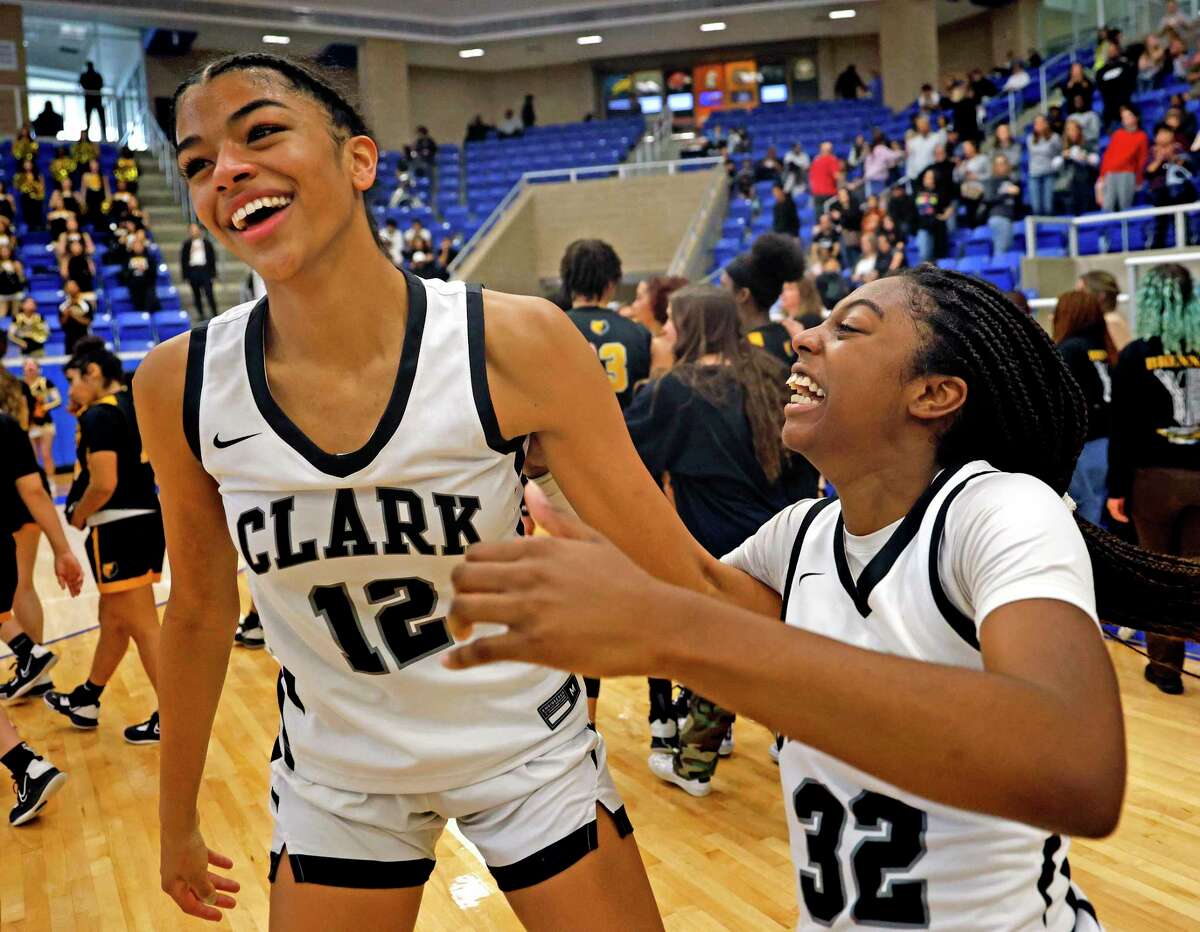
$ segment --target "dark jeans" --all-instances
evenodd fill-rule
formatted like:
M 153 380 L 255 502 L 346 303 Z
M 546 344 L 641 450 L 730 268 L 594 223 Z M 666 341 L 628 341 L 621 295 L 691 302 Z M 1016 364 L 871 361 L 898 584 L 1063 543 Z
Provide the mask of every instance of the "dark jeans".
M 1140 545 L 1148 550 L 1200 560 L 1200 473 L 1192 470 L 1146 467 L 1137 470 L 1129 498 L 1127 511 L 1137 531 Z M 1152 634 L 1146 634 L 1147 651 L 1156 676 L 1163 678 L 1177 677 L 1183 668 L 1185 653 L 1184 639 Z
M 95 96 L 85 95 L 85 126 L 90 129 L 92 112 L 97 112 L 100 124 L 100 135 L 97 140 L 102 142 L 107 140 L 106 114 L 103 105 L 103 99 L 99 96 Z
M 191 287 L 197 319 L 203 320 L 217 315 L 217 311 L 211 278 L 205 277 L 189 277 L 188 282 Z M 204 311 L 204 300 L 206 296 L 211 313 L 206 315 Z

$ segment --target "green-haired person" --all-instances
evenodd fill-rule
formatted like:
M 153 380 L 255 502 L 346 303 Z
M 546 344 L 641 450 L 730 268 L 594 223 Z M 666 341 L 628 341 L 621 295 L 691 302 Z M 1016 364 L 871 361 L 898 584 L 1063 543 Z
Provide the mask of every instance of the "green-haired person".
M 1136 294 L 1137 338 L 1121 352 L 1113 377 L 1112 422 L 1109 455 L 1109 513 L 1120 522 L 1133 521 L 1141 546 L 1152 551 L 1200 559 L 1200 306 L 1189 270 L 1174 262 L 1153 268 L 1145 277 Z M 1181 694 L 1185 640 L 1147 633 L 1148 663 L 1145 678 L 1167 694 Z

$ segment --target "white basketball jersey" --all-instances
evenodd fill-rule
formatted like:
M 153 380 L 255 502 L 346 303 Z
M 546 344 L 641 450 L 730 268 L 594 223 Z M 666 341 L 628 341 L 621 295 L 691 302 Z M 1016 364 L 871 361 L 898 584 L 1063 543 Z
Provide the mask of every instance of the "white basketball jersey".
M 267 381 L 263 351 L 268 299 L 235 307 L 192 333 L 184 402 L 185 435 L 204 468 L 218 482 L 230 533 L 248 567 L 248 579 L 269 647 L 283 667 L 277 688 L 282 720 L 275 755 L 311 782 L 367 793 L 420 793 L 465 786 L 514 768 L 575 736 L 587 724 L 578 678 L 529 664 L 500 663 L 458 672 L 443 668 L 440 654 L 452 644 L 445 622 L 451 598 L 450 574 L 470 542 L 502 540 L 518 534 L 524 437 L 506 441 L 500 433 L 487 386 L 482 298 L 478 288 L 407 276 L 409 299 L 406 333 L 392 396 L 374 434 L 359 451 L 333 455 L 316 447 L 274 402 Z M 477 636 L 498 633 L 497 626 L 480 626 Z
M 956 930 L 1064 930 L 1097 928 L 1091 907 L 1071 883 L 1067 858 L 1069 839 L 1022 824 L 942 805 L 907 792 L 798 741 L 787 740 L 780 753 L 780 768 L 794 863 L 798 870 L 801 929 L 844 929 L 860 926 Z M 1021 496 L 1020 508 L 1054 513 L 1049 530 L 1033 526 L 1031 535 L 1044 533 L 1071 553 L 1046 569 L 1053 579 L 1017 581 L 1020 599 L 1042 595 L 1072 600 L 1095 618 L 1085 547 L 1065 507 L 1049 488 L 1029 477 L 997 473 L 987 463 L 977 462 L 942 472 L 907 516 L 886 535 L 887 541 L 856 577 L 847 558 L 840 503 L 831 499 L 800 502 L 776 516 L 753 537 L 725 558 L 783 594 L 785 623 L 864 648 L 928 662 L 982 670 L 977 624 L 968 613 L 955 583 L 941 584 L 948 560 L 941 550 L 947 521 L 980 525 L 992 519 L 988 498 Z M 981 528 L 983 540 L 1004 537 L 1006 528 L 996 522 Z M 1072 533 L 1078 539 L 1078 552 L 1069 544 Z M 949 507 L 967 489 L 958 509 Z

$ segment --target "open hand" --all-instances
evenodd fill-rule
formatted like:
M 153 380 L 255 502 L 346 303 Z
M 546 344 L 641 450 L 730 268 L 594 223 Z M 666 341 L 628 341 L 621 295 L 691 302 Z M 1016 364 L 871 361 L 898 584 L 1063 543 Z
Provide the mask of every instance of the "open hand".
M 526 486 L 526 501 L 534 522 L 551 535 L 472 545 L 451 576 L 455 591 L 449 621 L 450 632 L 459 643 L 469 638 L 476 622 L 506 625 L 506 633 L 477 639 L 445 654 L 446 667 L 459 669 L 502 660 L 519 660 L 597 676 L 656 673 L 656 648 L 663 643 L 664 608 L 682 592 L 652 578 L 600 534 L 573 517 L 554 510 L 539 487 L 532 482 Z
M 181 837 L 175 837 L 164 829 L 161 841 L 161 861 L 160 865 L 162 889 L 174 900 L 183 912 L 195 917 L 212 921 L 220 921 L 223 915 L 221 910 L 235 908 L 236 900 L 230 894 L 240 891 L 239 882 L 208 870 L 209 866 L 226 869 L 234 865 L 230 858 L 208 849 L 198 828 Z

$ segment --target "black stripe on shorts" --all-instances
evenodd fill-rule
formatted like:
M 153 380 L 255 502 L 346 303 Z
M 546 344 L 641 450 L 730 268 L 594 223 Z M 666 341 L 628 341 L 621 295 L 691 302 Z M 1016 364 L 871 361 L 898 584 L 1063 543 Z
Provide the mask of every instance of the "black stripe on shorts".
M 597 822 L 593 821 L 513 864 L 498 867 L 488 866 L 501 892 L 508 892 L 536 885 L 553 877 L 569 868 L 599 846 Z M 623 805 L 615 812 L 609 812 L 620 838 L 624 838 L 633 832 L 633 827 Z

